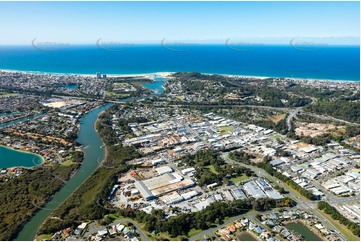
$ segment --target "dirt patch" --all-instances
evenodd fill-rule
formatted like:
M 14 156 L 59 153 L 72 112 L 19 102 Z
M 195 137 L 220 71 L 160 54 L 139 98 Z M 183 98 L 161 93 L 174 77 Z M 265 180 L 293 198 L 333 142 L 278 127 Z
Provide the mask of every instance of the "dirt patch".
M 276 115 L 268 118 L 267 120 L 269 120 L 273 122 L 273 123 L 277 123 L 284 119 L 285 119 L 286 115 L 287 114 L 278 114 L 280 115 Z
M 297 126 L 299 126 L 295 129 L 296 135 L 314 137 L 327 133 L 339 134 L 344 132 L 346 127 L 342 126 L 336 126 L 332 124 L 328 124 L 310 123 L 298 123 Z

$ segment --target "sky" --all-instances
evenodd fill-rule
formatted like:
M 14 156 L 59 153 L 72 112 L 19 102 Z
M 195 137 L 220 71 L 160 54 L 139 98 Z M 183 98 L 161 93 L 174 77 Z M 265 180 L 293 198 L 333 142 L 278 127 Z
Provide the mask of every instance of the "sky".
M 274 43 L 281 42 L 292 37 L 312 37 L 317 38 L 332 37 L 333 41 L 359 43 L 360 29 L 360 9 L 359 2 L 24 2 L 0 2 L 0 44 L 30 44 L 36 37 L 36 41 L 51 41 L 61 43 L 93 43 L 98 40 L 111 41 L 156 43 L 164 39 L 175 41 L 214 42 L 223 42 L 227 39 L 262 39 Z M 339 40 L 333 37 L 345 37 Z

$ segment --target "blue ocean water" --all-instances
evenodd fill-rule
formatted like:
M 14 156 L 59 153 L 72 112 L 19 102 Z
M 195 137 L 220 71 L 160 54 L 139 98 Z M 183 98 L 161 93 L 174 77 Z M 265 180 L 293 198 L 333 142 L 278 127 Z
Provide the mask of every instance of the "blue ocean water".
M 109 74 L 133 74 L 163 72 L 195 71 L 206 73 L 232 74 L 237 75 L 284 77 L 326 79 L 360 81 L 360 46 L 326 46 L 306 48 L 295 48 L 289 45 L 248 46 L 240 48 L 231 48 L 221 45 L 204 45 L 182 46 L 169 48 L 161 45 L 137 45 L 118 48 L 101 48 L 95 45 L 71 46 L 66 46 L 62 48 L 35 48 L 31 46 L 0 46 L 0 69 L 56 73 L 91 74 L 98 72 Z

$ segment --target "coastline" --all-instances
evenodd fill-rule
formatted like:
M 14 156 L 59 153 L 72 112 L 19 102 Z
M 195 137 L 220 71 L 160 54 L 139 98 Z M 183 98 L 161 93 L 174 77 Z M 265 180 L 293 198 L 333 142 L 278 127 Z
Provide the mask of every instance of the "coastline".
M 361 80 L 351 80 L 329 79 L 312 78 L 308 77 L 307 78 L 297 77 L 289 77 L 269 76 L 247 75 L 232 74 L 216 73 L 211 73 L 199 72 L 207 75 L 219 75 L 238 78 L 254 78 L 258 79 L 277 78 L 284 78 L 299 81 L 311 81 L 334 82 L 334 83 L 341 82 L 350 82 L 359 83 Z M 96 73 L 92 74 L 66 73 L 48 72 L 38 71 L 30 71 L 16 70 L 0 69 L 0 72 L 29 74 L 38 75 L 66 76 L 92 77 L 96 78 Z M 139 76 L 148 78 L 152 79 L 156 76 L 164 78 L 168 78 L 170 74 L 171 75 L 178 72 L 172 72 L 162 71 L 164 72 L 145 73 L 141 73 L 119 74 L 107 74 L 108 77 L 135 77 Z
M 30 152 L 25 150 L 19 149 L 12 147 L 5 146 L 1 144 L 0 143 L 0 147 L 4 147 L 2 148 L 13 150 L 19 152 L 26 153 L 37 156 L 41 159 L 41 163 L 40 163 L 37 165 L 32 166 L 32 167 L 19 166 L 7 167 L 10 168 L 15 168 L 15 167 L 17 168 L 30 169 L 41 165 L 45 163 L 45 159 L 40 155 L 35 153 Z

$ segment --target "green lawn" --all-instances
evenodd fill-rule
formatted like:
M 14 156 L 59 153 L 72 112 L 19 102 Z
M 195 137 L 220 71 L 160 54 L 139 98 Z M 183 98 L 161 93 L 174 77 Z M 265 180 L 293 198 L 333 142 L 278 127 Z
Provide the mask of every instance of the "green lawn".
M 115 214 L 108 214 L 109 217 L 115 219 L 119 219 L 119 216 Z
M 49 240 L 53 239 L 52 238 L 52 234 L 43 234 L 38 236 L 37 235 L 36 240 L 40 241 Z
M 192 237 L 202 232 L 204 230 L 198 230 L 193 228 L 189 231 L 188 236 L 188 237 Z
M 218 173 L 213 165 L 207 165 L 209 166 L 205 166 L 205 168 L 209 169 L 211 172 L 218 175 L 220 173 Z
M 110 97 L 121 98 L 129 97 L 131 95 L 128 93 L 120 94 L 113 92 L 106 91 L 106 97 Z
M 332 217 L 321 210 L 317 208 L 316 210 L 322 214 L 325 217 L 345 236 L 348 241 L 360 241 L 360 238 L 354 235 L 345 225 L 341 224 L 338 220 L 334 220 Z
M 0 98 L 5 97 L 15 96 L 18 94 L 12 93 L 0 93 Z
M 222 126 L 217 128 L 221 131 L 221 134 L 222 136 L 227 134 L 231 132 L 229 131 L 231 131 L 235 128 L 232 126 Z
M 60 164 L 63 166 L 69 166 L 73 164 L 76 164 L 70 159 L 67 160 Z
M 130 86 L 130 84 L 128 83 L 123 83 L 125 82 L 121 83 L 117 82 L 119 83 L 113 83 L 114 86 Z
M 248 176 L 244 174 L 242 174 L 242 175 L 237 177 L 231 178 L 231 181 L 234 183 L 236 183 L 244 180 L 248 178 Z

